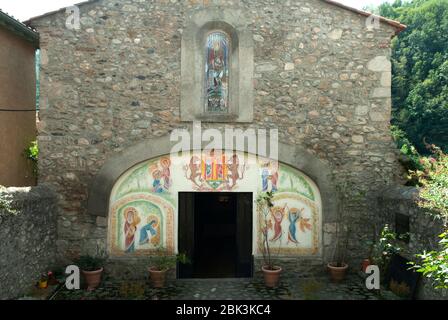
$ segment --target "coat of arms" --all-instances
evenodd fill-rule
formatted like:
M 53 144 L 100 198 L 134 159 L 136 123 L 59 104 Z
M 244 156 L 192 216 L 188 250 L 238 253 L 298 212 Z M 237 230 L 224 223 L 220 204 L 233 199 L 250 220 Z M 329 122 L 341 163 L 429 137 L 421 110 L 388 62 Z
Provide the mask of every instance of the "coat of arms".
M 243 179 L 246 168 L 246 164 L 241 165 L 237 154 L 235 153 L 229 157 L 221 151 L 215 151 L 214 149 L 209 152 L 204 152 L 201 157 L 195 156 L 191 157 L 189 164 L 184 167 L 187 179 L 188 179 L 194 183 L 194 188 L 200 191 L 205 191 L 209 190 L 216 191 L 229 191 L 234 189 L 237 185 L 238 180 Z

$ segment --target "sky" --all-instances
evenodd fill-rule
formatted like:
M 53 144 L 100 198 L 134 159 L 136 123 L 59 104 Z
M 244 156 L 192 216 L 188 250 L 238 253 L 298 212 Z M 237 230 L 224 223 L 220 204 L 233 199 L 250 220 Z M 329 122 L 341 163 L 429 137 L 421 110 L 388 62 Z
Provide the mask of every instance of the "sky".
M 52 11 L 78 3 L 85 1 L 83 0 L 0 0 L 0 9 L 21 21 Z M 371 4 L 378 5 L 383 2 L 387 1 L 391 2 L 391 0 L 337 0 L 337 1 L 355 8 L 361 9 L 366 6 Z

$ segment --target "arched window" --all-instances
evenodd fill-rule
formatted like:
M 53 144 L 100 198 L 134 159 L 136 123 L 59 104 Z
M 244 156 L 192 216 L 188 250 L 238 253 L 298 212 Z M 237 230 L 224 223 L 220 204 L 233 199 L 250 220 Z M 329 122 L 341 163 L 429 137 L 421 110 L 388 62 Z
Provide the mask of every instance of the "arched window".
M 221 31 L 213 31 L 208 34 L 206 39 L 205 66 L 205 112 L 216 113 L 228 113 L 229 109 L 229 88 L 230 80 L 229 76 L 230 64 L 230 39 L 228 35 Z
M 180 119 L 187 122 L 196 121 L 215 123 L 247 123 L 253 121 L 254 83 L 254 39 L 249 24 L 252 20 L 238 9 L 219 7 L 212 6 L 199 10 L 188 19 L 182 34 L 181 65 L 181 80 Z

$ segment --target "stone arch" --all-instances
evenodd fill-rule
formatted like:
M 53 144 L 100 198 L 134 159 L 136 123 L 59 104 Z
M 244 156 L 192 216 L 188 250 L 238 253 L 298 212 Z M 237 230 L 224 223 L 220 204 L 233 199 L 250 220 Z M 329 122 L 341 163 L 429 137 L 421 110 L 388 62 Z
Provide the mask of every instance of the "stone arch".
M 248 27 L 250 20 L 241 9 L 212 6 L 199 10 L 195 10 L 187 20 L 185 28 L 182 33 L 181 56 L 181 121 L 188 121 L 199 120 L 205 122 L 251 122 L 253 118 L 253 84 L 254 62 L 254 45 L 252 33 Z M 229 112 L 225 114 L 211 115 L 204 111 L 202 100 L 203 100 L 204 59 L 204 37 L 211 30 L 220 30 L 229 35 L 232 45 L 232 62 L 230 66 L 230 81 Z
M 170 135 L 146 140 L 115 154 L 108 159 L 93 180 L 89 187 L 89 192 L 87 208 L 90 215 L 107 217 L 109 212 L 109 199 L 114 186 L 117 180 L 132 167 L 147 160 L 163 156 L 169 154 L 174 143 L 170 141 Z M 322 200 L 322 225 L 325 229 L 325 224 L 336 222 L 337 214 L 337 200 L 336 191 L 331 178 L 331 171 L 328 165 L 311 153 L 299 146 L 279 143 L 278 149 L 279 161 L 300 171 L 309 177 L 316 185 L 319 190 Z M 245 152 L 245 150 L 241 150 L 235 149 L 235 151 Z

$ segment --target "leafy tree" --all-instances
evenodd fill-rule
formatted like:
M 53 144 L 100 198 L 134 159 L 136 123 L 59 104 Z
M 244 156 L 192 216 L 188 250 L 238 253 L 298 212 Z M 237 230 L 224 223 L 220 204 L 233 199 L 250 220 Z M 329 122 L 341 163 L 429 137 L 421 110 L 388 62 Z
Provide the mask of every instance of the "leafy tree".
M 376 11 L 383 16 L 400 21 L 409 27 L 392 40 L 393 88 L 393 118 L 392 122 L 406 133 L 418 152 L 424 154 L 428 153 L 424 142 L 439 145 L 443 150 L 448 151 L 448 0 L 418 0 L 404 1 L 398 0 L 393 3 L 385 3 L 379 6 Z

